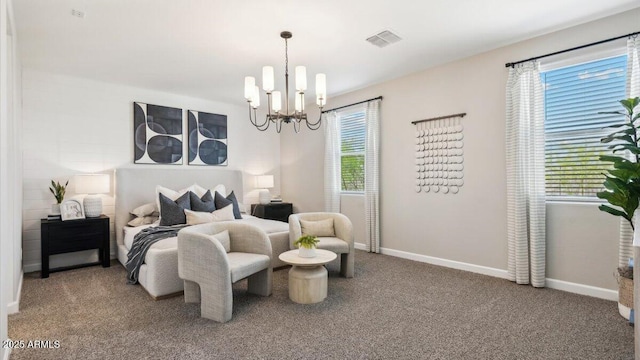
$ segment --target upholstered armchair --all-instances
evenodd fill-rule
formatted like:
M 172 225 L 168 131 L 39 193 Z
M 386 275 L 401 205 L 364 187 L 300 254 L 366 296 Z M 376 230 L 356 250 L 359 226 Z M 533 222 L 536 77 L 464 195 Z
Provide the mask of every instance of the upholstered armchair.
M 353 277 L 354 273 L 354 248 L 353 227 L 351 222 L 345 215 L 338 213 L 315 212 L 311 213 L 301 213 L 289 215 L 289 229 L 290 249 L 295 249 L 294 243 L 301 235 L 314 235 L 318 237 L 319 242 L 316 248 L 328 250 L 340 255 L 340 272 L 342 276 L 349 278 Z
M 271 296 L 272 286 L 271 245 L 266 233 L 253 225 L 228 222 L 195 225 L 181 230 L 178 234 L 178 276 L 184 280 L 184 295 L 186 303 L 201 303 L 201 317 L 220 322 L 226 322 L 232 318 L 232 308 L 233 302 L 232 283 L 248 277 L 248 292 L 264 296 Z

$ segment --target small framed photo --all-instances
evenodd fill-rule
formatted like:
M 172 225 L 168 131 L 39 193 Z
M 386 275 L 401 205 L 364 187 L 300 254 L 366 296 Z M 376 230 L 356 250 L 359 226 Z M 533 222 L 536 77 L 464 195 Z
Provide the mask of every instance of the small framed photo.
M 61 203 L 60 207 L 61 215 L 61 220 L 63 221 L 67 220 L 84 219 L 85 216 L 82 204 L 77 200 L 66 200 Z

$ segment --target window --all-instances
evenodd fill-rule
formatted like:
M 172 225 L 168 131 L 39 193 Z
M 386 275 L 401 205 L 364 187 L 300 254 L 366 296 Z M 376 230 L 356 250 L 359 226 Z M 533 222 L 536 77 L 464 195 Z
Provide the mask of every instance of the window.
M 595 198 L 596 193 L 603 190 L 604 171 L 610 164 L 599 161 L 599 156 L 611 152 L 607 148 L 608 144 L 600 144 L 600 139 L 611 133 L 612 129 L 606 129 L 607 126 L 624 122 L 624 116 L 597 114 L 600 112 L 621 110 L 618 101 L 626 97 L 626 56 L 618 56 L 552 70 L 541 73 L 545 94 L 545 164 L 546 196 L 577 197 L 582 199 Z
M 365 159 L 365 135 L 366 131 L 365 120 L 365 114 L 363 110 L 338 113 L 340 124 L 341 172 L 341 190 L 344 192 L 363 192 L 365 181 L 364 173 Z

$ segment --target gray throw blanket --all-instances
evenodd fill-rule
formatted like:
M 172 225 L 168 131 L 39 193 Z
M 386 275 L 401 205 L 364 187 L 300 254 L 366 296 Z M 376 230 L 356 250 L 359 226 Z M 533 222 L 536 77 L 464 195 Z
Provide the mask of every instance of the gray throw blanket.
M 176 226 L 161 226 L 145 228 L 137 234 L 135 236 L 131 248 L 128 253 L 128 259 L 125 265 L 127 272 L 127 284 L 137 284 L 140 268 L 144 262 L 145 257 L 147 252 L 151 246 L 160 240 L 176 236 L 179 230 L 187 226 L 188 225 L 178 225 Z

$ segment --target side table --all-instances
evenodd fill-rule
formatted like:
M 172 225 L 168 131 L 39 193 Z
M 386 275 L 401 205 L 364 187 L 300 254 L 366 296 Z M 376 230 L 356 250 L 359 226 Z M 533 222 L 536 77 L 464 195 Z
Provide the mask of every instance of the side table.
M 315 249 L 316 256 L 312 258 L 305 258 L 298 256 L 298 250 L 294 249 L 283 253 L 279 255 L 279 259 L 286 263 L 293 265 L 289 272 L 289 296 L 292 301 L 302 304 L 311 304 L 323 301 L 327 297 L 328 274 L 326 269 L 323 265 L 329 263 L 338 257 L 335 253 L 327 250 Z
M 41 219 L 41 261 L 42 265 L 41 278 L 47 278 L 51 272 L 61 271 L 88 266 L 99 265 L 106 267 L 110 267 L 109 244 L 109 217 L 102 215 L 100 217 L 66 221 Z M 52 269 L 49 268 L 49 256 L 58 254 L 89 250 L 98 248 L 99 262 L 88 263 Z
M 291 203 L 277 202 L 274 202 L 266 204 L 251 204 L 251 215 L 261 218 L 275 220 L 284 222 L 288 222 L 288 218 L 293 212 L 293 207 Z

